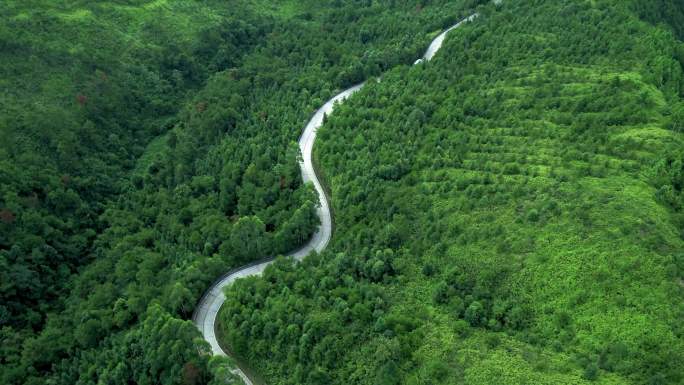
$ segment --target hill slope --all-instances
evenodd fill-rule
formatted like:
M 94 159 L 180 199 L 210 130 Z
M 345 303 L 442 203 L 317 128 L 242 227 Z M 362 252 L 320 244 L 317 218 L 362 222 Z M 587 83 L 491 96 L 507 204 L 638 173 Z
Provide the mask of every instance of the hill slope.
M 229 345 L 257 366 L 270 384 L 526 384 L 595 383 L 674 384 L 684 381 L 680 363 L 684 360 L 683 298 L 684 254 L 682 204 L 684 146 L 681 122 L 684 91 L 682 44 L 672 27 L 682 22 L 653 24 L 638 3 L 607 1 L 510 1 L 497 8 L 488 5 L 475 23 L 450 35 L 433 63 L 396 69 L 355 95 L 330 116 L 317 143 L 321 169 L 329 178 L 337 227 L 329 250 L 295 268 L 285 260 L 266 271 L 264 278 L 242 281 L 230 288 L 223 316 Z M 681 11 L 676 1 L 666 5 Z
M 212 280 L 232 267 L 296 248 L 307 240 L 316 227 L 315 198 L 299 178 L 296 141 L 307 118 L 334 91 L 416 57 L 434 32 L 459 18 L 460 4 L 445 1 L 384 4 L 362 1 L 239 1 L 147 0 L 85 2 L 35 1 L 10 1 L 0 4 L 1 83 L 11 92 L 0 96 L 10 111 L 0 117 L 0 286 L 0 382 L 4 384 L 67 384 L 124 383 L 175 384 L 224 382 L 225 363 L 208 364 L 207 347 L 189 318 L 198 299 Z

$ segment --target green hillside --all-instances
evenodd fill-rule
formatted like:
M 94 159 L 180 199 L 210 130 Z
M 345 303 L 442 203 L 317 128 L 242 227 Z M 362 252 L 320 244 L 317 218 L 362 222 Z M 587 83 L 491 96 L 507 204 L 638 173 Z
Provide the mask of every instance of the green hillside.
M 231 351 L 268 385 L 684 384 L 684 7 L 680 0 L 504 0 L 499 6 L 483 0 L 3 0 L 0 9 L 0 385 L 238 385 L 233 359 L 215 357 L 190 318 L 200 297 L 215 279 L 231 269 L 299 248 L 318 227 L 314 189 L 301 181 L 297 140 L 312 113 L 337 92 L 368 79 L 366 86 L 327 117 L 316 141 L 315 163 L 328 185 L 336 226 L 329 248 L 297 265 L 281 257 L 262 277 L 242 280 L 228 289 L 217 331 Z M 433 61 L 411 66 L 438 33 L 477 10 L 481 16 L 451 33 Z
M 461 17 L 461 4 L 407 2 L 382 4 L 363 1 L 126 1 L 4 1 L 0 6 L 0 79 L 2 83 L 0 129 L 0 384 L 224 384 L 228 369 L 220 358 L 209 365 L 208 347 L 188 318 L 202 293 L 219 274 L 257 259 L 292 250 L 307 240 L 317 226 L 312 191 L 300 181 L 296 141 L 308 117 L 336 90 L 414 59 L 423 50 L 431 34 Z
M 684 223 L 682 189 L 684 185 L 683 75 L 684 45 L 681 40 L 682 6 L 677 2 L 563 1 L 508 1 L 499 6 L 486 6 L 477 21 L 450 34 L 444 47 L 430 63 L 394 69 L 339 107 L 321 130 L 316 151 L 332 192 L 336 223 L 333 245 L 297 268 L 282 260 L 261 279 L 249 279 L 230 288 L 222 315 L 228 344 L 257 368 L 270 384 L 674 384 L 684 383 Z
M 124 182 L 149 141 L 175 124 L 178 112 L 189 96 L 202 86 L 211 73 L 233 67 L 265 33 L 264 26 L 249 24 L 256 17 L 245 9 L 238 13 L 210 2 L 120 1 L 86 2 L 60 1 L 4 1 L 0 7 L 0 103 L 0 209 L 3 213 L 0 229 L 1 296 L 0 325 L 40 328 L 44 321 L 44 314 L 63 298 L 71 275 L 94 259 L 92 241 L 105 226 L 98 220 L 107 203 L 127 188 Z

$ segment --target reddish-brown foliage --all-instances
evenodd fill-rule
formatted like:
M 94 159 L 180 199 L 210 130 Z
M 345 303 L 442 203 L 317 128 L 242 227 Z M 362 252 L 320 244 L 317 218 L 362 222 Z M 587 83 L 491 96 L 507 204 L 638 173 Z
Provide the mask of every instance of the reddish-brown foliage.
M 197 385 L 200 381 L 200 372 L 198 368 L 191 362 L 187 362 L 183 367 L 182 376 L 183 380 L 183 384 L 188 385 Z
M 10 224 L 13 223 L 16 218 L 15 214 L 10 210 L 5 208 L 1 210 L 0 211 L 0 221 Z
M 79 104 L 79 105 L 84 106 L 87 102 L 88 99 L 87 96 L 80 94 L 76 96 L 76 99 Z

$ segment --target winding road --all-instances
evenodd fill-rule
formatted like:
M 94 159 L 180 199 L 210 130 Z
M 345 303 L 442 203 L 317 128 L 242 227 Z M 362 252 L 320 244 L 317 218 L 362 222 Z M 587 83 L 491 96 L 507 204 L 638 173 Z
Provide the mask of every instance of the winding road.
M 299 140 L 299 145 L 302 155 L 302 159 L 300 163 L 301 173 L 305 183 L 312 182 L 319 196 L 320 204 L 317 210 L 321 225 L 308 243 L 301 248 L 287 255 L 295 260 L 300 261 L 312 251 L 320 252 L 325 249 L 331 238 L 332 232 L 332 219 L 328 201 L 312 164 L 312 151 L 318 128 L 322 125 L 324 116 L 332 112 L 336 103 L 341 102 L 363 87 L 363 83 L 345 90 L 328 101 L 315 113 L 306 126 Z M 215 327 L 217 315 L 226 298 L 223 289 L 237 279 L 262 274 L 266 267 L 275 260 L 271 258 L 266 260 L 252 264 L 231 271 L 218 278 L 201 298 L 193 314 L 193 321 L 201 332 L 204 338 L 211 346 L 214 355 L 226 355 L 218 342 L 215 331 Z M 479 15 L 475 13 L 449 28 L 436 37 L 431 43 L 422 58 L 417 60 L 415 64 L 431 60 L 436 53 L 441 47 L 447 33 L 465 23 L 473 20 Z M 234 373 L 242 378 L 246 385 L 254 384 L 241 368 L 235 368 Z

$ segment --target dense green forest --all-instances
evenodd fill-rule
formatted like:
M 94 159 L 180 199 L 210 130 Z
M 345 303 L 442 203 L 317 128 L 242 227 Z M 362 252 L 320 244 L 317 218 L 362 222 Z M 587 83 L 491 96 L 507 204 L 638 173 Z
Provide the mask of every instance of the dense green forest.
M 684 5 L 678 0 L 508 0 L 497 6 L 478 0 L 103 0 L 7 0 L 0 3 L 0 272 L 0 384 L 236 384 L 228 358 L 209 358 L 208 347 L 189 318 L 200 295 L 219 274 L 252 261 L 292 250 L 309 238 L 317 226 L 315 193 L 300 181 L 296 141 L 308 117 L 337 90 L 380 76 L 329 116 L 316 144 L 317 161 L 330 188 L 337 227 L 330 248 L 298 265 L 282 258 L 261 277 L 244 280 L 231 287 L 220 320 L 226 344 L 271 384 L 660 384 L 684 384 L 684 54 Z M 478 8 L 481 18 L 449 35 L 444 47 L 432 62 L 409 67 L 438 32 Z
M 105 203 L 126 189 L 124 181 L 149 141 L 172 126 L 177 112 L 188 94 L 202 86 L 209 73 L 232 67 L 264 31 L 248 23 L 249 14 L 229 16 L 225 10 L 189 4 L 152 8 L 147 12 L 138 12 L 136 7 L 103 2 L 81 6 L 49 1 L 8 1 L 0 7 L 1 80 L 2 84 L 0 127 L 0 207 L 2 211 L 0 238 L 0 262 L 2 273 L 0 324 L 40 327 L 45 313 L 61 297 L 71 274 L 94 259 L 91 246 L 95 236 L 106 227 L 99 218 L 105 209 Z
M 282 258 L 261 277 L 241 280 L 228 289 L 220 320 L 227 345 L 257 369 L 269 384 L 555 384 L 684 384 L 684 42 L 684 3 L 678 1 L 552 0 L 510 1 L 480 7 L 481 18 L 449 34 L 444 47 L 432 62 L 394 68 L 340 106 L 321 129 L 315 151 L 330 188 L 337 226 L 329 249 L 296 265 Z
M 0 127 L 0 380 L 4 384 L 93 384 L 97 383 L 178 384 L 224 383 L 229 375 L 223 360 L 208 361 L 207 346 L 188 319 L 198 298 L 217 275 L 253 260 L 289 251 L 304 242 L 316 228 L 315 195 L 300 181 L 296 141 L 309 115 L 337 90 L 417 58 L 433 35 L 465 14 L 477 2 L 419 1 L 329 1 L 193 0 L 63 1 L 5 1 L 0 4 L 0 79 L 2 83 Z

